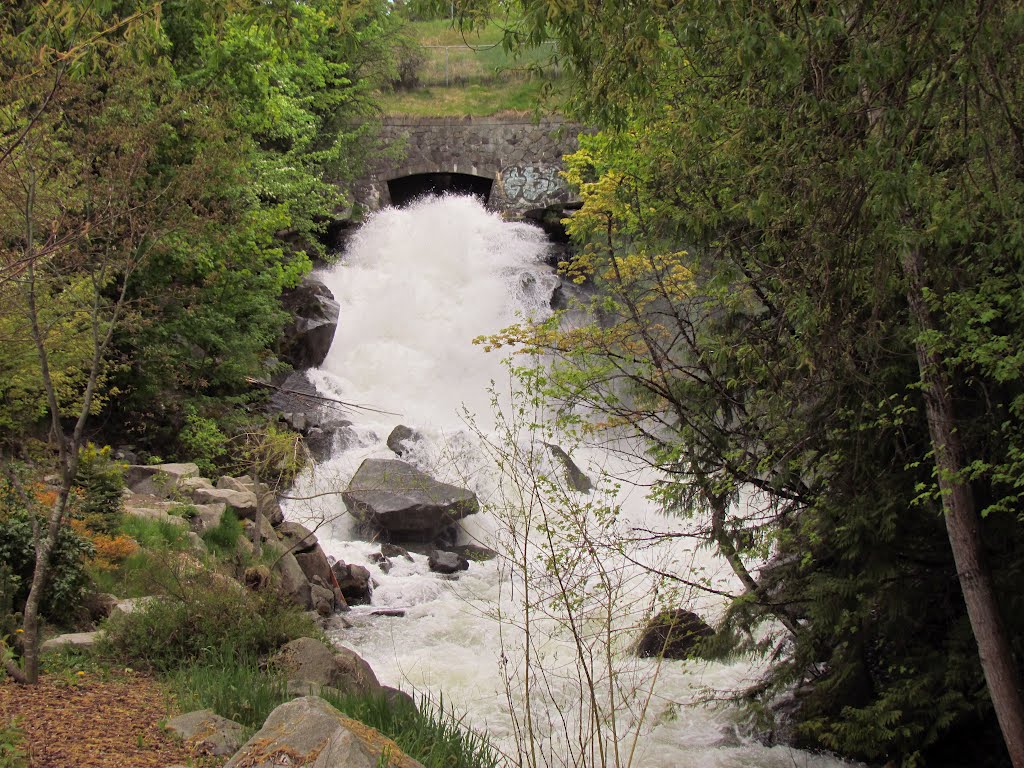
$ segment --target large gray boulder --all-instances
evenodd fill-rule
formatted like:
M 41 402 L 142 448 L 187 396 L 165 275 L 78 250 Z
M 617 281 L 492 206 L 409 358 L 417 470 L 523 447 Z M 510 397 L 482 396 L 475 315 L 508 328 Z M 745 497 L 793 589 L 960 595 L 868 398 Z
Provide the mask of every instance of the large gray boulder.
M 422 764 L 405 755 L 398 745 L 375 730 L 345 716 L 318 696 L 304 696 L 281 705 L 272 712 L 260 730 L 234 755 L 224 768 L 278 768 L 283 765 L 300 768 L 423 768 Z
M 313 275 L 307 275 L 297 287 L 283 291 L 281 304 L 293 315 L 293 320 L 284 330 L 279 352 L 283 358 L 298 370 L 317 367 L 322 364 L 331 346 L 337 327 L 340 309 L 332 293 L 320 279 Z
M 318 546 L 317 538 L 308 528 L 296 522 L 290 521 L 284 521 L 276 529 L 282 545 L 286 549 L 294 553 L 308 552 Z
M 284 645 L 271 660 L 271 665 L 289 680 L 296 680 L 334 688 L 347 693 L 366 695 L 381 694 L 381 687 L 372 669 L 358 654 L 344 647 L 329 647 L 314 638 L 299 638 Z
M 199 710 L 173 718 L 166 723 L 165 728 L 184 741 L 186 745 L 200 754 L 219 756 L 233 755 L 244 743 L 245 727 L 237 722 L 222 717 L 209 710 Z
M 279 587 L 281 595 L 290 600 L 296 605 L 302 608 L 308 609 L 313 607 L 310 584 L 292 553 L 286 552 L 277 559 L 274 568 L 279 577 Z
M 47 653 L 63 649 L 88 650 L 92 649 L 98 640 L 99 632 L 84 632 L 82 633 L 72 633 L 60 635 L 43 642 L 40 647 L 40 653 Z
M 223 503 L 212 503 L 208 504 L 195 504 L 191 505 L 194 514 L 189 519 L 189 524 L 192 531 L 198 533 L 214 528 L 220 525 L 224 512 L 226 511 L 227 505 Z
M 475 494 L 466 489 L 437 481 L 409 464 L 399 460 L 367 459 L 360 466 L 342 495 L 345 505 L 354 516 L 385 531 L 395 540 L 431 541 L 456 521 L 479 510 L 479 503 Z
M 125 475 L 125 484 L 133 493 L 150 495 L 168 499 L 186 478 L 196 478 L 201 475 L 198 466 L 193 463 L 170 463 L 155 465 L 128 465 Z
M 225 488 L 196 488 L 191 494 L 193 500 L 200 504 L 215 504 L 222 503 L 235 509 L 240 518 L 253 518 L 258 510 L 258 505 L 256 495 L 252 490 L 236 490 Z
M 320 546 L 316 545 L 312 550 L 295 554 L 295 558 L 306 577 L 312 583 L 316 578 L 328 585 L 335 583 L 331 567 L 326 555 Z

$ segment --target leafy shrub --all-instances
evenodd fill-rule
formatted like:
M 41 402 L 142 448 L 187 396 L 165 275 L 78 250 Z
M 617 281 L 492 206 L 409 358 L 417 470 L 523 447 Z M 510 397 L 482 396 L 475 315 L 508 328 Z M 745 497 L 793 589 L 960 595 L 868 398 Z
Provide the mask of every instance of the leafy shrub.
M 23 736 L 15 721 L 0 725 L 0 768 L 25 768 L 29 765 L 27 755 L 21 747 Z
M 239 538 L 244 532 L 243 525 L 232 508 L 228 508 L 223 514 L 218 525 L 205 531 L 201 535 L 206 544 L 216 553 L 221 554 L 232 553 L 236 550 Z
M 15 611 L 22 611 L 31 585 L 35 564 L 35 552 L 32 529 L 32 516 L 36 516 L 40 524 L 45 524 L 41 509 L 26 509 L 15 491 L 4 481 L 0 481 L 0 563 L 4 564 L 8 572 L 7 585 Z M 85 568 L 87 559 L 93 555 L 93 546 L 67 525 L 62 525 L 51 555 L 51 572 L 41 603 L 41 614 L 51 621 L 67 624 L 73 619 L 89 583 Z M 31 500 L 35 507 L 37 499 Z
M 243 461 L 239 468 L 257 477 L 261 481 L 276 487 L 290 484 L 304 467 L 306 454 L 302 447 L 302 439 L 300 434 L 270 422 L 263 425 L 252 427 L 241 435 L 242 441 L 240 453 Z
M 93 556 L 87 561 L 90 568 L 103 571 L 112 571 L 139 549 L 138 543 L 130 537 L 122 534 L 110 534 L 94 532 L 83 520 L 71 520 L 70 525 L 75 532 L 90 543 L 93 549 Z
M 187 573 L 178 571 L 171 583 L 165 585 L 165 595 L 128 615 L 117 616 L 107 623 L 101 652 L 138 666 L 168 672 L 197 660 L 213 658 L 219 653 L 232 651 L 240 656 L 258 657 L 295 638 L 321 634 L 314 622 L 296 606 L 284 603 L 276 594 L 268 592 L 255 593 L 247 591 L 236 582 L 214 573 L 200 570 Z
M 116 529 L 124 512 L 123 491 L 125 487 L 124 474 L 124 465 L 111 458 L 111 447 L 98 448 L 90 443 L 80 451 L 78 471 L 74 486 L 82 492 L 77 505 L 76 516 L 83 520 L 91 530 L 108 535 Z
M 184 454 L 196 464 L 203 475 L 212 477 L 218 473 L 218 460 L 226 455 L 228 438 L 213 419 L 202 416 L 192 405 L 185 408 L 185 425 L 177 437 Z

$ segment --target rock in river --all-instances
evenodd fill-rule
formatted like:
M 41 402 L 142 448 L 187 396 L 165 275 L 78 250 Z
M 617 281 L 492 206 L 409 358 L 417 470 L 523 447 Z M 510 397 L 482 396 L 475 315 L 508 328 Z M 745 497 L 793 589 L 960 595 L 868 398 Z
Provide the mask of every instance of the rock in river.
M 363 461 L 342 497 L 347 508 L 353 515 L 386 531 L 393 540 L 432 541 L 444 529 L 460 519 L 479 510 L 479 503 L 475 494 L 468 490 L 437 481 L 409 464 L 399 460 L 369 459 Z

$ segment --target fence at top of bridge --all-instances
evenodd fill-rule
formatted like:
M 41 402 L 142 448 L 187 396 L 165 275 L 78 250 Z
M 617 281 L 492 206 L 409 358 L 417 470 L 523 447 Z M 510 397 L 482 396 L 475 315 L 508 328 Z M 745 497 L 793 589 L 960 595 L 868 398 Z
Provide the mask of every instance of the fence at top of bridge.
M 561 68 L 554 56 L 553 43 L 546 44 L 514 57 L 504 49 L 500 43 L 480 45 L 466 43 L 459 45 L 425 45 L 417 44 L 400 48 L 397 87 L 407 89 L 444 86 L 453 87 L 531 80 L 537 78 L 553 81 L 561 76 Z

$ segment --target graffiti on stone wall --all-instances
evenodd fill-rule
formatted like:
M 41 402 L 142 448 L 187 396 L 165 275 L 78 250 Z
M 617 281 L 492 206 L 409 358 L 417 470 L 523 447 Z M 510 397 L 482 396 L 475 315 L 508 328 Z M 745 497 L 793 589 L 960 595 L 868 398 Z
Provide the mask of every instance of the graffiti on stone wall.
M 516 204 L 530 204 L 545 205 L 551 202 L 565 192 L 565 184 L 559 174 L 560 168 L 556 166 L 517 166 L 503 169 L 500 174 L 501 183 L 505 196 L 509 202 Z

